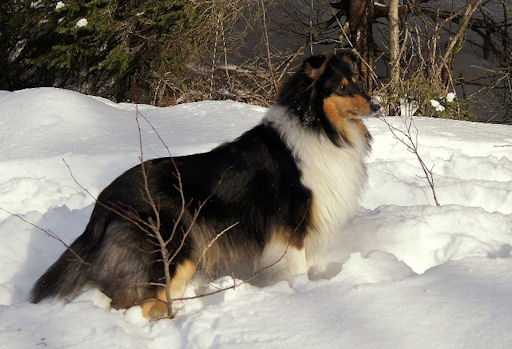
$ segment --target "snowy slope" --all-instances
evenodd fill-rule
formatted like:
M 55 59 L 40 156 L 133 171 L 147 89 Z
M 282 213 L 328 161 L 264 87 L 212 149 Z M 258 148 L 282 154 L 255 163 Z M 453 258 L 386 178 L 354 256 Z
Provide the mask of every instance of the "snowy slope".
M 139 306 L 123 311 L 109 310 L 107 298 L 96 290 L 90 290 L 67 304 L 52 301 L 36 305 L 25 302 L 31 286 L 65 248 L 35 227 L 6 212 L 11 212 L 30 222 L 53 232 L 69 243 L 83 231 L 94 201 L 80 185 L 95 195 L 116 176 L 139 161 L 139 144 L 134 105 L 113 103 L 107 100 L 58 89 L 40 88 L 13 92 L 0 92 L 0 209 L 0 322 L 0 348 L 46 347 L 53 348 L 160 348 L 164 347 L 209 348 L 313 348 L 511 348 L 512 341 L 512 126 L 480 124 L 438 119 L 416 118 L 419 135 L 419 151 L 428 166 L 433 166 L 437 193 L 441 206 L 434 205 L 429 187 L 413 154 L 394 138 L 383 120 L 369 118 L 366 122 L 375 139 L 369 162 L 369 182 L 361 200 L 361 209 L 335 241 L 331 242 L 311 273 L 312 281 L 303 275 L 296 277 L 291 288 L 286 281 L 262 289 L 249 284 L 217 295 L 186 302 L 175 319 L 148 323 L 141 315 Z M 208 101 L 165 108 L 137 107 L 150 119 L 175 156 L 205 151 L 224 141 L 229 141 L 259 122 L 266 109 L 239 103 Z M 145 158 L 164 156 L 166 152 L 150 127 L 141 121 Z M 199 275 L 187 290 L 189 296 L 232 283 L 229 277 L 219 278 L 209 287 Z M 73 180 L 63 159 L 68 163 L 80 186 Z M 389 122 L 400 127 L 400 118 L 388 118 Z

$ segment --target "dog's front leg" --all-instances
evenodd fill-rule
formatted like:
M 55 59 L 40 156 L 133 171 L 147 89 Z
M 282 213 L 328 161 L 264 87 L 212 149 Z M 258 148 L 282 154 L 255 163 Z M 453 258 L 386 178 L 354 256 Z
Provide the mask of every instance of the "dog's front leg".
M 307 267 L 305 250 L 304 248 L 300 249 L 278 240 L 274 240 L 266 245 L 258 261 L 255 265 L 254 272 L 262 274 L 261 281 L 266 285 L 274 283 L 281 280 L 287 280 L 291 283 L 292 278 L 296 275 L 307 273 Z

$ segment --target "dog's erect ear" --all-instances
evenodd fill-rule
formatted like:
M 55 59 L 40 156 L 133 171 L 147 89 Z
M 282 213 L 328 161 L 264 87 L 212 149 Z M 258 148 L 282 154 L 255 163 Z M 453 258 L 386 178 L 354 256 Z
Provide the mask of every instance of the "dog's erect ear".
M 334 54 L 339 57 L 345 60 L 347 60 L 347 62 L 356 63 L 359 59 L 359 58 L 353 50 L 349 48 L 336 48 Z
M 340 58 L 343 62 L 350 66 L 351 69 L 353 73 L 357 73 L 357 63 L 359 60 L 359 58 L 354 51 L 348 48 L 337 48 L 335 51 L 335 55 Z
M 328 57 L 321 55 L 312 56 L 307 59 L 304 63 L 304 70 L 307 75 L 313 80 L 317 80 L 324 72 L 328 62 Z

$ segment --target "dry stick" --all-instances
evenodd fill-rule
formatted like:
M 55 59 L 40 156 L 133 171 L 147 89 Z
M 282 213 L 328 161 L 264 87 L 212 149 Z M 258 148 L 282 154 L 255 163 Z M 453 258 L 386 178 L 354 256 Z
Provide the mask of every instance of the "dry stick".
M 396 139 L 404 145 L 405 145 L 408 151 L 415 154 L 425 175 L 425 177 L 431 189 L 433 196 L 433 198 L 437 206 L 440 206 L 436 195 L 434 179 L 433 172 L 433 166 L 429 169 L 419 154 L 418 149 L 418 130 L 413 120 L 412 116 L 409 116 L 409 124 L 405 119 L 401 117 L 400 118 L 403 122 L 406 128 L 406 132 L 392 125 L 387 121 L 385 117 L 380 118 L 388 127 L 395 139 Z M 411 134 L 411 127 L 414 127 L 415 131 L 415 140 Z M 400 134 L 406 138 L 408 142 L 407 142 L 402 138 L 397 135 Z
M 277 83 L 280 83 L 288 71 L 289 67 L 302 52 L 307 46 L 307 42 L 305 42 L 292 54 L 277 67 L 276 70 L 277 71 L 281 70 L 281 72 L 277 80 Z
M 150 217 L 148 220 L 153 233 L 152 237 L 156 238 L 159 244 L 161 256 L 162 256 L 164 267 L 165 285 L 165 292 L 167 300 L 166 304 L 168 317 L 173 319 L 174 315 L 172 309 L 172 304 L 170 290 L 171 277 L 170 272 L 170 266 L 169 253 L 160 230 L 161 226 L 160 215 L 160 211 L 151 194 L 149 186 L 147 172 L 145 166 L 143 157 L 142 134 L 138 118 L 138 107 L 136 107 L 137 114 L 136 119 L 139 135 L 140 159 L 141 166 L 144 183 L 144 188 L 146 192 L 148 202 L 152 209 L 155 216 L 156 222 Z
M 217 27 L 215 34 L 214 51 L 213 49 L 212 63 L 211 76 L 210 85 L 210 89 L 209 98 L 212 98 L 213 94 L 212 95 L 214 88 L 214 79 L 216 63 L 216 57 L 218 42 L 219 31 Z M 138 109 L 137 107 L 137 111 L 138 113 Z
M 176 249 L 174 253 L 170 258 L 171 262 L 183 248 L 185 243 L 185 241 L 190 233 L 191 233 L 192 229 L 196 223 L 201 211 L 204 206 L 209 200 L 213 194 L 212 192 L 204 201 L 203 201 L 195 211 L 192 220 L 188 225 L 188 227 L 186 231 L 184 231 L 183 236 L 180 242 L 180 244 Z M 171 238 L 167 240 L 166 244 L 173 240 Z M 174 235 L 175 231 L 173 231 Z
M 166 304 L 169 318 L 173 318 L 172 307 L 172 302 L 175 300 L 171 298 L 170 291 L 170 281 L 171 281 L 169 269 L 170 265 L 174 260 L 180 251 L 184 248 L 185 242 L 191 232 L 197 221 L 201 211 L 205 205 L 210 199 L 215 192 L 215 190 L 203 201 L 199 205 L 195 211 L 191 221 L 183 235 L 179 245 L 172 255 L 166 246 L 174 239 L 177 230 L 189 205 L 185 203 L 184 193 L 181 179 L 181 175 L 168 147 L 158 132 L 149 120 L 136 107 L 136 119 L 139 135 L 139 140 L 141 157 L 140 159 L 143 172 L 145 188 L 148 197 L 149 203 L 153 209 L 157 222 L 150 221 L 150 226 L 153 232 L 150 236 L 157 238 L 164 265 L 165 281 L 165 288 L 167 300 Z M 178 183 L 178 189 L 181 199 L 181 209 L 179 214 L 174 223 L 169 239 L 164 240 L 160 231 L 161 224 L 160 223 L 159 210 L 155 202 L 152 197 L 148 184 L 147 174 L 144 167 L 141 131 L 140 125 L 138 121 L 139 116 L 143 118 L 150 126 L 164 146 L 167 150 L 177 175 Z M 203 254 L 196 264 L 196 268 L 206 251 L 213 245 L 213 243 L 225 233 L 238 224 L 238 222 L 226 228 L 214 237 L 203 252 Z M 218 185 L 222 182 L 224 174 L 220 178 Z M 157 301 L 165 302 L 162 299 Z
M 220 22 L 223 47 L 225 71 L 229 86 L 230 85 L 231 85 L 230 75 L 228 67 L 228 63 L 227 50 L 225 33 L 224 22 L 223 20 L 224 16 L 224 12 L 223 10 L 222 17 L 223 18 L 219 18 Z
M 25 218 L 18 214 L 9 211 L 1 207 L 0 206 L 0 210 L 6 213 L 19 219 L 25 223 L 43 232 L 53 239 L 58 241 L 60 243 L 68 250 L 77 258 L 79 262 L 87 265 L 91 265 L 91 263 L 87 262 L 76 252 L 71 248 L 71 246 L 64 242 L 58 235 L 51 231 L 47 229 L 45 229 L 31 222 Z
M 95 203 L 125 219 L 129 222 L 135 225 L 144 232 L 149 233 L 148 229 L 146 228 L 150 225 L 137 216 L 136 212 L 132 212 L 128 209 L 124 209 L 112 203 L 109 205 L 97 200 L 95 196 L 86 188 L 82 185 L 80 183 L 74 175 L 69 165 L 64 158 L 62 160 L 67 167 L 70 175 L 76 184 L 83 190 L 93 199 Z
M 196 263 L 196 268 L 198 267 L 201 261 L 204 257 L 207 251 L 217 240 L 219 238 L 226 232 L 234 227 L 240 223 L 238 222 L 235 223 L 229 226 L 216 235 L 209 243 L 207 246 L 203 251 L 200 257 Z
M 148 124 L 166 149 L 175 171 L 178 181 L 178 185 L 177 189 L 180 195 L 181 207 L 180 213 L 174 222 L 174 225 L 169 238 L 164 243 L 165 247 L 173 240 L 179 225 L 182 220 L 187 208 L 189 207 L 185 200 L 181 175 L 169 148 L 156 129 L 145 115 L 144 115 L 136 107 L 137 117 L 142 117 Z M 170 259 L 171 262 L 181 250 L 183 248 L 185 240 L 191 231 L 192 228 L 195 224 L 203 207 L 211 198 L 215 191 L 213 191 L 198 207 L 195 211 L 192 220 L 184 234 L 180 244 L 174 254 Z M 221 235 L 239 223 L 236 223 L 231 226 L 223 230 Z M 223 178 L 224 174 L 223 174 L 218 184 L 220 184 Z M 139 132 L 141 132 L 140 127 L 139 128 Z M 217 236 L 216 239 L 221 236 Z
M 150 217 L 149 221 L 152 232 L 150 236 L 157 239 L 164 266 L 165 285 L 166 299 L 167 297 L 166 305 L 169 318 L 173 318 L 172 305 L 173 300 L 170 293 L 170 284 L 171 280 L 170 271 L 170 265 L 179 253 L 184 248 L 185 242 L 196 223 L 201 211 L 213 194 L 213 192 L 203 201 L 195 211 L 192 219 L 182 237 L 179 245 L 172 255 L 167 246 L 174 238 L 180 224 L 189 205 L 185 203 L 184 194 L 180 174 L 177 175 L 179 183 L 178 189 L 181 199 L 181 209 L 179 214 L 175 221 L 169 238 L 165 240 L 161 233 L 160 211 L 151 194 L 148 182 L 148 179 L 143 160 L 142 133 L 138 119 L 142 115 L 136 107 L 136 120 L 139 134 L 140 158 L 145 189 L 148 202 L 152 208 L 156 219 L 156 223 Z M 158 136 L 170 153 L 169 149 L 149 120 L 144 115 L 143 117 Z M 223 234 L 234 226 L 234 224 L 221 232 Z M 177 166 L 172 156 L 171 157 L 174 167 L 177 171 Z
M 309 27 L 310 33 L 309 37 L 310 41 L 310 52 L 312 56 L 314 54 L 313 45 L 313 18 L 314 4 L 314 0 L 311 0 L 311 5 L 310 3 L 311 9 L 309 21 Z
M 268 65 L 271 76 L 274 93 L 276 93 L 277 89 L 277 85 L 275 77 L 275 74 L 271 59 L 270 45 L 269 40 L 267 25 L 266 16 L 266 12 L 265 5 L 263 0 L 260 0 L 260 4 L 262 11 L 262 19 L 264 34 L 265 44 L 267 53 L 267 57 Z
M 178 181 L 178 186 L 174 188 L 178 190 L 180 197 L 180 210 L 179 214 L 174 223 L 173 227 L 172 232 L 168 241 L 171 241 L 174 237 L 176 231 L 188 206 L 184 196 L 183 185 L 180 171 L 174 159 L 168 146 L 159 133 L 153 125 L 146 116 L 139 111 L 138 106 L 136 109 L 137 117 L 141 117 L 145 120 L 157 137 L 166 150 L 174 170 L 175 176 Z M 140 133 L 140 127 L 139 130 Z
M 499 74 L 504 74 L 498 78 L 494 81 L 492 85 L 488 85 L 480 84 L 481 88 L 475 92 L 470 95 L 469 98 L 472 98 L 483 91 L 488 88 L 493 89 L 499 85 L 503 80 L 508 80 L 510 86 L 509 87 L 511 93 L 512 95 L 512 85 L 510 85 L 512 81 L 512 76 L 509 76 L 512 72 L 507 74 L 506 69 L 491 69 L 475 65 L 471 65 L 472 68 L 476 68 L 495 75 L 492 77 L 496 77 Z
M 341 30 L 342 34 L 347 41 L 351 48 L 351 49 L 356 55 L 359 59 L 368 69 L 371 77 L 376 84 L 376 85 L 380 83 L 378 76 L 373 67 L 369 65 L 356 48 L 353 44 L 348 36 L 347 31 L 347 27 L 343 26 L 340 21 L 338 17 L 336 12 L 331 8 L 331 10 L 336 21 Z M 341 40 L 341 35 L 340 38 Z

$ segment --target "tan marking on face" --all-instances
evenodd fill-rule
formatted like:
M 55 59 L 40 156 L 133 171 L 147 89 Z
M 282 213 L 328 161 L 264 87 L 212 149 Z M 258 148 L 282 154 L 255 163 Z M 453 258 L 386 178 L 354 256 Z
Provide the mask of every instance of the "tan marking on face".
M 326 115 L 332 125 L 352 143 L 354 142 L 354 135 L 349 123 L 356 122 L 362 136 L 365 136 L 368 132 L 360 119 L 356 118 L 361 115 L 366 115 L 370 113 L 370 103 L 362 96 L 347 97 L 335 95 L 333 95 L 323 100 L 323 108 Z
M 196 270 L 194 261 L 189 260 L 185 260 L 177 266 L 175 274 L 170 283 L 170 293 L 171 299 L 177 299 L 182 298 L 189 282 Z M 154 298 L 146 300 L 142 305 L 143 316 L 150 319 L 156 319 L 164 317 L 167 315 L 167 299 L 165 287 L 159 287 L 155 293 Z
M 348 130 L 347 125 L 345 119 L 348 115 L 343 114 L 338 107 L 336 102 L 335 97 L 328 97 L 330 98 L 324 99 L 323 106 L 324 111 L 329 120 L 334 127 L 341 133 L 346 134 Z
M 331 121 L 334 121 L 340 118 L 352 118 L 357 117 L 361 115 L 366 115 L 370 114 L 371 106 L 370 108 L 370 103 L 367 99 L 360 95 L 352 96 L 339 96 L 334 94 L 329 97 L 325 99 L 323 103 L 324 111 Z
M 357 83 L 357 79 L 354 75 L 351 79 L 353 83 Z
M 341 84 L 345 86 L 346 87 L 348 86 L 349 82 L 347 78 L 343 78 L 341 81 Z

